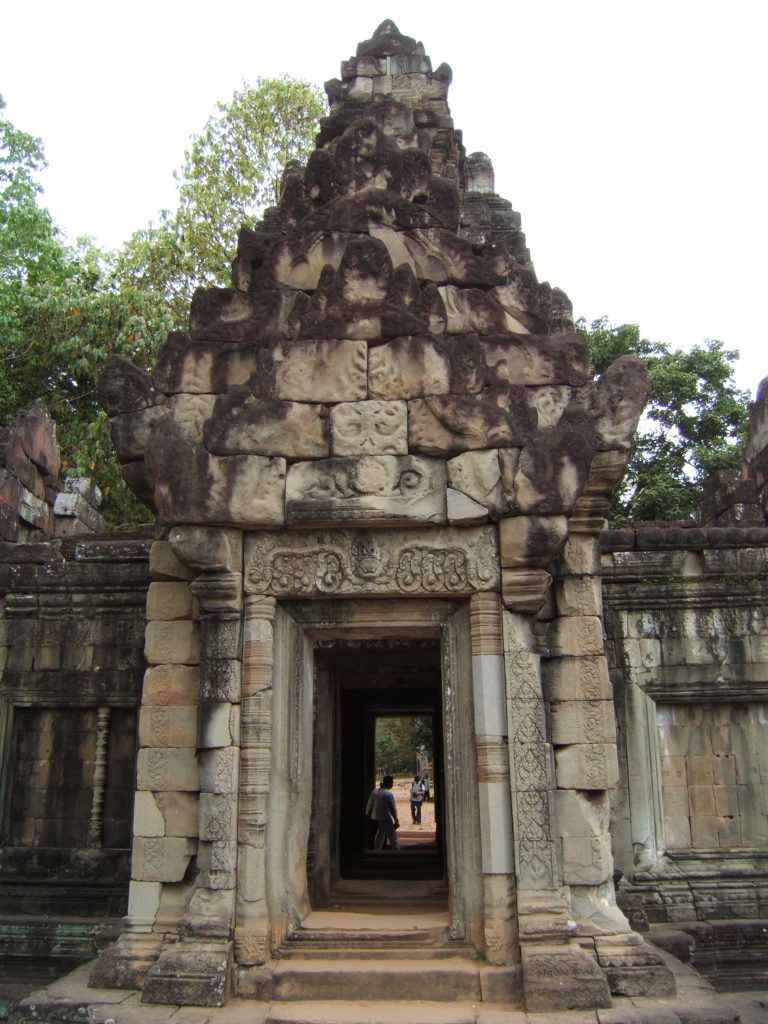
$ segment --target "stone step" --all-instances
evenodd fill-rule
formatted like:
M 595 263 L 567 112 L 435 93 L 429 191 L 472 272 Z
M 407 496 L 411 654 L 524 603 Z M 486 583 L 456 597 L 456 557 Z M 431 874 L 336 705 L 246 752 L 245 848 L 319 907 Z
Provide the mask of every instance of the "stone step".
M 329 1003 L 320 1003 L 313 1001 L 272 1004 L 266 1016 L 264 1024 L 391 1024 L 396 1021 L 400 1024 L 476 1024 L 478 1013 L 482 1010 L 477 1004 L 469 1002 L 458 1002 L 450 1004 L 421 1001 L 411 1001 L 391 1000 L 363 1003 L 346 1000 L 336 1000 Z M 509 1014 L 504 1017 L 505 1024 L 525 1024 L 525 1014 Z
M 483 1001 L 513 1003 L 518 999 L 520 975 L 516 968 L 498 968 L 464 959 L 437 960 L 412 957 L 408 959 L 362 958 L 341 961 L 335 956 L 331 959 L 311 958 L 280 961 L 271 968 L 271 1000 L 279 1001 L 391 1000 L 394 995 L 403 1000 L 423 1000 L 426 995 L 431 1001 L 448 1002 L 468 1002 Z
M 449 926 L 442 914 L 403 915 L 389 914 L 382 918 L 375 915 L 354 913 L 332 914 L 310 914 L 307 920 L 317 922 L 300 928 L 286 939 L 280 948 L 280 956 L 285 959 L 296 957 L 323 956 L 330 958 L 386 957 L 407 959 L 414 956 L 425 959 L 471 956 L 475 951 L 469 944 L 451 939 Z

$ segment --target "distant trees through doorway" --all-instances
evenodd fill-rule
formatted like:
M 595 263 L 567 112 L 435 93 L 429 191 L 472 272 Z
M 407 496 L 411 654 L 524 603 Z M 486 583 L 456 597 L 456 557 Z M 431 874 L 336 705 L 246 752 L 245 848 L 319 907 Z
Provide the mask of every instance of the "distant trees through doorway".
M 412 715 L 377 716 L 375 722 L 375 769 L 377 780 L 385 774 L 424 774 L 426 770 L 432 766 L 434 747 L 432 717 Z

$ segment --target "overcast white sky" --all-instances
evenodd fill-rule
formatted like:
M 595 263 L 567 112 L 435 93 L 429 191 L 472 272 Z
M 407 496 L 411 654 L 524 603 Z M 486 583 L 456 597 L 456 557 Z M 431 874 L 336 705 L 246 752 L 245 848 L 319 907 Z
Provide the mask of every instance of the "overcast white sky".
M 768 270 L 768 167 L 766 135 L 768 4 L 762 0 L 625 0 L 505 0 L 494 5 L 410 0 L 266 3 L 229 0 L 219 5 L 191 0 L 49 0 L 12 4 L 3 4 L 0 85 L 12 123 L 43 138 L 49 163 L 43 200 L 70 238 L 89 233 L 104 245 L 116 246 L 174 201 L 173 173 L 192 134 L 201 130 L 218 99 L 226 100 L 243 82 L 284 72 L 319 84 L 339 74 L 339 64 L 388 16 L 405 33 L 421 39 L 435 67 L 445 60 L 454 69 L 449 101 L 455 124 L 463 130 L 467 151 L 485 150 L 494 162 L 497 190 L 520 212 L 538 276 L 567 291 L 577 314 L 639 323 L 645 336 L 685 347 L 714 337 L 741 351 L 737 382 L 752 391 L 768 370 L 765 286 Z

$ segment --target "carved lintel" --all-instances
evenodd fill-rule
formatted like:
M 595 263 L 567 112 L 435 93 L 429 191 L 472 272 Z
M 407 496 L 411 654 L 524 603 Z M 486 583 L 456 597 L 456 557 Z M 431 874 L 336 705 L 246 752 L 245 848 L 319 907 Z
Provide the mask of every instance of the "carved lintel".
M 467 529 L 397 530 L 338 530 L 252 534 L 245 538 L 245 588 L 247 593 L 278 597 L 298 597 L 319 598 L 365 594 L 387 596 L 435 595 L 458 596 L 499 589 L 498 541 L 495 528 L 490 526 Z
M 552 576 L 543 569 L 522 570 L 504 568 L 502 572 L 502 597 L 505 607 L 513 611 L 525 614 L 536 614 L 541 608 L 546 598 L 546 594 L 552 583 Z

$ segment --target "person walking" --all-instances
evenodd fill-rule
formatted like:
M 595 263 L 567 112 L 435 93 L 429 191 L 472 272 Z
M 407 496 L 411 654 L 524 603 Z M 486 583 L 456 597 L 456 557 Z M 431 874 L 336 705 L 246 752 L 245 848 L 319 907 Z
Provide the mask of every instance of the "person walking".
M 377 830 L 374 845 L 376 850 L 382 851 L 385 841 L 389 841 L 391 847 L 395 850 L 399 849 L 399 845 L 396 831 L 399 827 L 399 823 L 394 795 L 392 791 L 393 781 L 391 774 L 383 777 L 379 788 L 372 791 L 366 807 L 366 814 L 377 822 Z
M 410 806 L 413 824 L 421 824 L 421 819 L 422 803 L 424 796 L 424 784 L 417 773 L 410 787 Z

